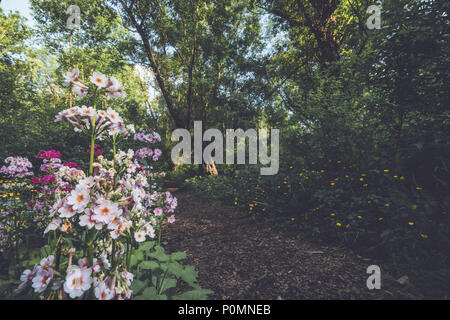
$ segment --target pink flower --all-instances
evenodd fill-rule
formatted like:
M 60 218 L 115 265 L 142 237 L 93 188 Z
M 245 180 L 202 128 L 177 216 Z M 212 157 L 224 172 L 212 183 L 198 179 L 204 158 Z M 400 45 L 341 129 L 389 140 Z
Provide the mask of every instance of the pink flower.
M 61 220 L 59 219 L 55 219 L 51 221 L 44 231 L 44 235 L 45 234 L 50 231 L 52 230 L 56 230 L 61 224 Z
M 89 290 L 93 281 L 91 277 L 92 270 L 89 268 L 80 268 L 76 266 L 70 266 L 71 270 L 67 273 L 66 278 L 64 284 L 64 290 L 71 298 L 75 298 L 79 297 L 84 294 L 87 290 Z
M 78 185 L 74 191 L 73 189 L 70 195 L 67 199 L 67 204 L 72 205 L 72 209 L 78 212 L 80 212 L 84 210 L 89 202 L 90 198 L 89 191 L 90 190 L 86 188 Z
M 63 83 L 63 86 L 68 86 L 78 79 L 79 74 L 79 70 L 80 69 L 76 68 L 68 71 L 64 74 L 65 80 Z
M 36 275 L 32 280 L 32 287 L 34 288 L 35 292 L 40 293 L 44 291 L 46 289 L 53 278 L 54 273 L 52 269 L 47 270 L 43 269 L 39 270 Z
M 155 216 L 161 216 L 163 212 L 163 209 L 158 207 L 159 208 L 155 208 L 154 211 Z
M 97 204 L 98 204 L 94 209 L 94 215 L 91 217 L 98 222 L 101 222 L 107 224 L 111 222 L 114 218 L 116 216 L 120 214 L 118 204 L 114 203 L 108 200 L 102 198 L 97 200 Z
M 73 87 L 73 91 L 77 96 L 81 98 L 86 96 L 88 92 L 88 91 L 87 87 L 86 87 L 80 83 L 79 82 L 75 82 Z
M 97 286 L 95 289 L 95 295 L 98 300 L 110 300 L 115 296 L 115 292 L 108 287 L 105 283 L 104 281 L 97 285 Z
M 88 209 L 86 209 L 85 212 L 86 212 L 84 215 L 80 216 L 80 220 L 79 222 L 80 226 L 85 226 L 89 229 L 90 229 L 95 226 L 95 229 L 100 230 L 102 227 L 102 223 L 98 223 L 98 222 L 92 219 L 92 215 L 90 214 Z
M 35 184 L 41 184 L 42 182 L 42 180 L 40 178 L 36 177 L 35 177 L 31 179 L 32 183 Z

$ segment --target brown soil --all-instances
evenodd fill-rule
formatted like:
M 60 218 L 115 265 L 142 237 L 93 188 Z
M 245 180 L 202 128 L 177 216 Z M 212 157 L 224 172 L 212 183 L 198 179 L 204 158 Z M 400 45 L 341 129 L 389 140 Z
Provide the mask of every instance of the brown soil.
M 199 274 L 199 284 L 204 288 L 213 290 L 214 294 L 210 295 L 208 299 L 392 299 L 414 299 L 421 298 L 415 293 L 394 281 L 382 270 L 382 290 L 369 290 L 365 283 L 370 274 L 366 274 L 367 266 L 378 263 L 359 256 L 346 248 L 325 246 L 274 232 L 267 226 L 253 220 L 245 214 L 218 202 L 206 201 L 182 191 L 175 192 L 179 202 L 175 224 L 171 225 L 165 233 L 168 252 L 184 251 L 188 254 L 185 263 L 194 265 Z

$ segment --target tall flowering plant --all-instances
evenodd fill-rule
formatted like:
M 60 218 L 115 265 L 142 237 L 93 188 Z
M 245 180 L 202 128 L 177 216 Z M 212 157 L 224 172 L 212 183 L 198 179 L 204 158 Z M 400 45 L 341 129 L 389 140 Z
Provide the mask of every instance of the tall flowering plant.
M 4 161 L 5 165 L 1 166 L 0 173 L 3 177 L 0 181 L 1 192 L 0 193 L 0 253 L 6 254 L 8 262 L 12 260 L 19 264 L 19 256 L 18 247 L 23 240 L 30 221 L 31 216 L 25 200 L 30 197 L 32 186 L 29 182 L 29 178 L 33 176 L 31 161 L 24 157 L 16 156 L 18 157 L 7 157 Z
M 72 298 L 129 299 L 133 294 L 132 285 L 134 275 L 131 271 L 133 252 L 139 250 L 139 245 L 149 241 L 160 249 L 161 231 L 165 225 L 175 222 L 174 212 L 177 206 L 177 199 L 169 192 L 162 192 L 154 181 L 155 174 L 150 171 L 150 167 L 142 162 L 143 158 L 151 156 L 155 162 L 162 152 L 158 149 L 153 150 L 144 148 L 137 151 L 117 149 L 117 142 L 120 137 L 127 137 L 135 133 L 133 125 L 125 125 L 121 116 L 110 107 L 105 110 L 100 110 L 95 107 L 80 106 L 67 109 L 58 114 L 55 121 L 64 121 L 70 123 L 76 131 L 83 132 L 91 136 L 89 170 L 85 172 L 74 164 L 62 164 L 58 152 L 43 152 L 39 157 L 43 159 L 41 171 L 49 173 L 43 178 L 35 178 L 33 182 L 44 186 L 40 193 L 43 198 L 38 204 L 48 212 L 44 234 L 48 236 L 51 254 L 33 267 L 24 271 L 18 291 L 29 290 L 41 298 L 53 299 Z M 78 78 L 78 70 L 71 70 L 66 75 L 65 85 L 70 85 L 78 96 L 83 97 L 92 91 L 95 95 L 104 94 L 112 98 L 124 97 L 123 86 L 113 77 L 109 79 L 103 74 L 96 72 L 90 77 L 91 87 Z M 112 142 L 113 158 L 109 160 L 100 154 L 95 154 L 96 140 L 102 140 L 109 136 Z M 133 137 L 139 141 L 153 143 L 160 141 L 158 133 L 146 134 L 140 132 Z M 48 198 L 48 191 L 54 196 Z

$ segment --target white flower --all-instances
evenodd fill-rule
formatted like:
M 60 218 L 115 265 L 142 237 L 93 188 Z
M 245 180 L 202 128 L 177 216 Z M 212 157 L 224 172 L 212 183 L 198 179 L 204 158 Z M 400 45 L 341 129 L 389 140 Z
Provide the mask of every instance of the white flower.
M 110 235 L 112 239 L 116 239 L 120 236 L 122 232 L 121 233 L 121 228 L 117 228 L 113 230 L 110 233 Z
M 90 229 L 95 226 L 95 229 L 100 230 L 102 227 L 102 223 L 98 223 L 98 222 L 92 219 L 92 215 L 90 214 L 89 209 L 86 209 L 84 215 L 80 216 L 80 220 L 79 222 L 80 226 L 84 227 L 85 226 L 89 229 Z
M 115 123 L 122 122 L 122 118 L 120 116 L 117 112 L 110 108 L 109 107 L 106 111 L 107 117 L 112 123 Z
M 86 207 L 90 200 L 89 189 L 86 188 L 81 186 L 77 186 L 74 190 L 72 190 L 70 195 L 67 200 L 68 205 L 72 205 L 72 209 L 78 212 L 82 212 Z
M 22 282 L 26 282 L 32 279 L 33 278 L 33 274 L 31 270 L 27 269 L 22 273 L 22 275 L 20 277 L 20 281 Z
M 81 296 L 86 291 L 90 288 L 93 281 L 91 277 L 92 270 L 89 268 L 80 268 L 76 266 L 71 266 L 69 271 L 66 276 L 66 279 L 64 283 L 64 291 L 72 298 L 76 298 Z
M 92 116 L 96 115 L 96 110 L 94 108 L 90 107 L 82 106 L 79 110 L 79 114 L 85 116 L 94 117 Z
M 88 92 L 87 88 L 81 84 L 76 82 L 73 87 L 73 91 L 77 96 L 81 98 L 86 96 Z
M 60 212 L 60 217 L 63 218 L 69 218 L 73 217 L 76 213 L 75 209 L 74 211 L 72 205 L 66 204 L 66 205 L 62 207 L 57 211 Z
M 52 230 L 56 230 L 61 224 L 61 220 L 59 219 L 55 219 L 51 221 L 44 231 L 44 235 L 45 234 L 50 231 Z
M 17 290 L 19 291 L 23 290 L 23 288 L 27 285 L 28 281 L 32 280 L 34 277 L 34 272 L 28 269 L 26 269 L 22 274 L 20 277 L 21 284 L 18 286 Z M 35 268 L 36 270 L 36 265 Z
M 91 188 L 94 184 L 94 178 L 90 176 L 90 177 L 85 178 L 79 181 L 78 186 L 87 188 Z
M 122 278 L 127 281 L 126 282 L 127 286 L 131 286 L 132 280 L 133 282 L 134 275 L 132 273 L 125 271 L 124 270 L 121 274 Z
M 106 253 L 102 253 L 100 256 L 100 260 L 102 261 L 103 266 L 107 269 L 109 269 L 111 265 L 110 264 L 107 258 Z
M 151 238 L 155 238 L 155 232 L 154 228 L 150 225 L 147 225 L 146 228 L 146 234 Z
M 135 129 L 133 124 L 130 124 L 126 126 L 126 129 L 131 133 L 135 133 Z
M 109 230 L 116 230 L 120 225 L 122 220 L 120 216 L 119 215 L 115 215 L 117 216 L 114 216 L 107 226 Z
M 102 110 L 98 110 L 97 112 L 100 117 L 105 117 L 103 118 L 107 117 L 107 115 L 106 111 Z
M 132 192 L 131 194 L 134 202 L 139 203 L 144 198 L 146 194 L 144 189 L 140 188 L 135 188 Z
M 134 237 L 137 242 L 141 242 L 145 241 L 145 235 L 146 235 L 144 231 L 142 229 L 141 231 L 135 232 Z
M 111 126 L 109 130 L 108 129 L 108 133 L 111 137 L 112 136 L 120 132 L 119 129 L 115 126 Z
M 98 300 L 110 300 L 115 296 L 114 291 L 110 290 L 105 283 L 106 282 L 100 282 L 95 289 L 95 295 Z
M 100 88 L 104 88 L 107 86 L 108 82 L 107 77 L 103 74 L 99 72 L 93 72 L 93 74 L 94 75 L 90 76 L 90 81 Z
M 91 217 L 98 222 L 101 222 L 107 224 L 111 222 L 114 218 L 116 216 L 120 214 L 121 212 L 118 207 L 118 204 L 114 203 L 111 202 L 111 201 L 101 198 L 97 200 L 97 204 L 98 204 L 94 209 L 94 215 Z
M 39 293 L 43 292 L 51 281 L 54 273 L 52 269 L 47 270 L 45 269 L 40 269 L 35 276 L 32 281 L 32 286 L 35 290 L 35 292 Z
M 93 265 L 92 267 L 93 273 L 97 273 L 101 271 L 100 264 L 98 263 L 96 258 L 93 258 Z M 96 279 L 97 278 L 94 278 L 94 282 Z
M 79 73 L 79 69 L 77 68 L 70 70 L 65 73 L 64 78 L 65 76 L 65 81 L 63 82 L 63 86 L 68 86 L 75 81 L 78 77 Z
M 46 270 L 50 269 L 51 263 L 52 265 L 54 261 L 54 257 L 55 256 L 51 255 L 47 257 L 42 259 L 40 263 L 41 268 Z
M 176 221 L 175 218 L 175 217 L 176 216 L 172 215 L 168 218 L 168 222 L 172 224 L 173 223 Z
M 70 108 L 66 110 L 65 109 L 66 115 L 67 118 L 72 117 L 79 114 L 79 107 L 73 107 L 71 108 Z

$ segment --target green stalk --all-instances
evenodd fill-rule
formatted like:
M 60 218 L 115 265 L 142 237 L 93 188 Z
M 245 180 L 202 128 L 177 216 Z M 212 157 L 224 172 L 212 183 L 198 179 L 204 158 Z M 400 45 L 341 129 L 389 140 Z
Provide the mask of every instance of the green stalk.
M 61 234 L 57 242 L 57 250 L 55 262 L 55 270 L 59 272 L 59 267 L 60 263 L 61 255 L 63 240 L 62 236 Z
M 160 245 L 161 241 L 162 227 L 162 223 L 160 223 L 159 226 L 159 230 L 158 241 L 158 245 Z
M 115 257 L 116 247 L 116 243 L 114 239 L 112 239 L 112 252 L 111 261 L 112 259 L 111 263 L 112 269 L 113 271 L 115 267 L 115 261 L 116 263 Z
M 113 135 L 113 147 L 114 165 L 116 162 L 116 135 Z
M 133 249 L 133 245 L 131 245 L 130 240 L 129 238 L 127 241 L 127 253 L 126 262 L 127 270 L 130 270 L 130 261 Z
M 113 163 L 114 165 L 113 167 L 116 171 L 117 166 L 116 155 L 116 135 L 113 135 Z M 115 188 L 117 181 L 117 174 L 115 174 L 114 179 L 114 185 L 113 187 Z
M 91 142 L 90 158 L 89 171 L 89 175 L 92 176 L 93 174 L 93 167 L 95 148 L 94 149 L 95 143 L 95 116 L 94 114 L 92 121 L 92 125 Z

